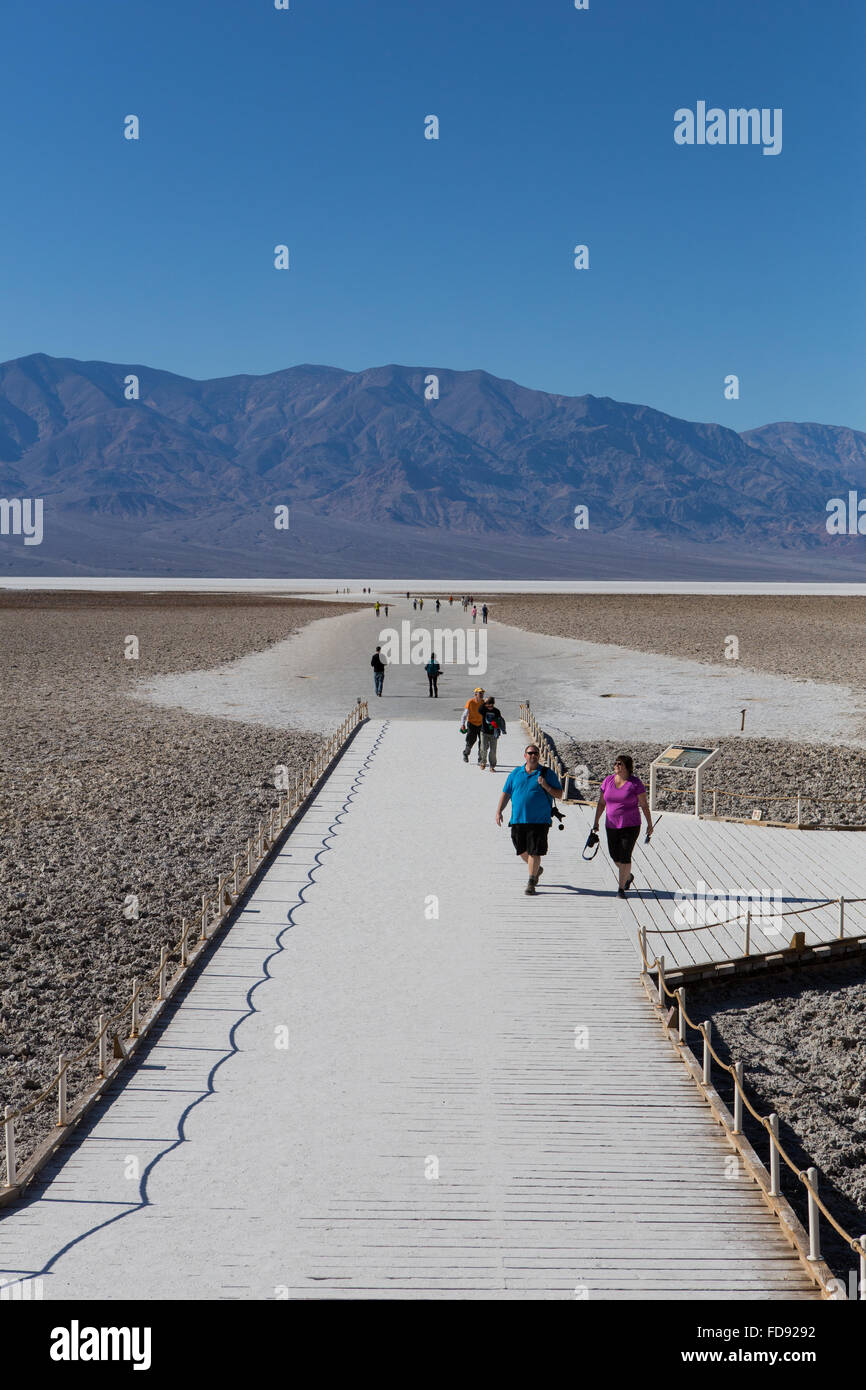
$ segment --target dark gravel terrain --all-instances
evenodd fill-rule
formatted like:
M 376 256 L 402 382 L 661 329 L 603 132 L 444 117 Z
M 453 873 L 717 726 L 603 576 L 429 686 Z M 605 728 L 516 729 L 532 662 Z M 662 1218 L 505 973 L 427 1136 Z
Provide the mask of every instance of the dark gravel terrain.
M 3 726 L 0 765 L 0 1104 L 26 1105 L 56 1070 L 58 1054 L 78 1051 L 95 1033 L 99 1013 L 112 1014 L 130 993 L 132 980 L 156 969 L 161 944 L 174 945 L 205 890 L 211 888 L 278 797 L 273 778 L 277 763 L 298 772 L 316 750 L 317 737 L 154 707 L 125 693 L 142 677 L 213 666 L 283 639 L 308 621 L 346 610 L 340 605 L 199 595 L 2 595 L 0 599 L 0 690 Z M 15 1126 L 21 1159 L 55 1118 L 47 1102 Z M 124 659 L 125 639 L 133 634 L 139 641 L 139 660 Z M 139 918 L 128 921 L 123 910 L 130 893 L 139 897 Z M 70 1075 L 70 1099 L 88 1074 L 83 1067 Z

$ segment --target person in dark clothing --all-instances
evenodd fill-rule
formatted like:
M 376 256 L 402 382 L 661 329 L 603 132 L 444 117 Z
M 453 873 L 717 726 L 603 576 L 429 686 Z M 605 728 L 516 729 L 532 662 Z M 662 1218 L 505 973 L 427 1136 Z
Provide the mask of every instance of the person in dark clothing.
M 482 606 L 482 614 L 483 624 L 487 624 L 489 609 L 485 602 Z
M 505 721 L 492 696 L 487 696 L 481 708 L 482 718 L 482 725 L 480 737 L 479 758 L 480 765 L 483 769 L 488 764 L 492 772 L 496 771 L 497 746 L 499 737 L 506 732 Z
M 438 698 L 438 680 L 441 672 L 441 668 L 436 658 L 435 653 L 431 653 L 431 660 L 426 664 L 425 669 L 428 678 L 429 696 Z
M 374 687 L 374 691 L 377 696 L 382 696 L 384 677 L 386 666 L 385 660 L 381 657 L 381 646 L 377 646 L 376 650 L 371 660 L 370 664 L 373 669 Z

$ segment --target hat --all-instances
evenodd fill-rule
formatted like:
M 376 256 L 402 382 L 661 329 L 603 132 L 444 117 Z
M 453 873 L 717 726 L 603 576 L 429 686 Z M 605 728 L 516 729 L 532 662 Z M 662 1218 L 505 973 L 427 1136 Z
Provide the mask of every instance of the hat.
M 483 688 L 481 687 L 476 687 L 473 692 L 473 693 L 477 694 L 478 693 L 485 693 Z

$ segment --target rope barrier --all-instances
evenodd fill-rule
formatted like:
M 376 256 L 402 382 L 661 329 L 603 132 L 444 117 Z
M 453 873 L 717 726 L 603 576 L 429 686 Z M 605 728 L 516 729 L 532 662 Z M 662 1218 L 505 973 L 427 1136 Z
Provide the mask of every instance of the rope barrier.
M 247 855 L 235 855 L 232 875 L 219 874 L 216 894 L 202 893 L 200 908 L 195 917 L 183 923 L 183 930 L 177 948 L 180 952 L 180 967 L 172 978 L 172 985 L 190 967 L 187 951 L 187 942 L 194 923 L 201 922 L 200 947 L 209 939 L 206 928 L 214 906 L 216 922 L 226 915 L 239 896 L 241 867 L 245 860 L 244 882 L 248 884 L 275 843 L 279 833 L 294 815 L 356 726 L 369 716 L 368 703 L 360 700 L 308 766 L 304 776 L 295 780 L 292 794 L 281 795 L 278 806 L 270 811 L 267 823 L 260 822 L 255 836 L 247 842 Z M 13 1111 L 7 1105 L 3 1118 L 6 1140 L 6 1189 L 16 1186 L 15 1136 L 13 1123 L 32 1112 L 56 1091 L 60 1094 L 60 1125 L 65 1124 L 65 1083 L 68 1070 L 82 1061 L 96 1049 L 101 1049 L 102 1040 L 113 1026 L 132 1011 L 131 1040 L 147 1031 L 155 1015 L 153 1009 L 140 1029 L 138 1025 L 138 1005 L 146 987 L 157 985 L 157 1003 L 164 1001 L 169 948 L 163 944 L 160 950 L 160 962 L 156 969 L 142 980 L 134 980 L 132 993 L 128 1001 L 106 1021 L 102 1018 L 96 1035 L 80 1052 L 69 1058 L 64 1056 L 54 1077 L 32 1101 Z M 28 1173 L 25 1182 L 34 1174 Z
M 683 1023 L 698 1032 L 703 1039 L 705 1054 L 710 1056 L 724 1072 L 731 1076 L 735 1093 L 752 1116 L 768 1133 L 772 1151 L 773 1147 L 800 1183 L 805 1187 L 812 1200 L 851 1250 L 862 1259 L 866 1259 L 866 1241 L 852 1237 L 830 1213 L 808 1175 L 809 1170 L 800 1170 L 790 1157 L 773 1131 L 772 1121 L 776 1116 L 762 1116 L 754 1107 L 747 1096 L 736 1064 L 727 1064 L 721 1059 L 710 1041 L 710 1033 L 706 1025 L 696 1023 L 689 1015 L 685 1006 L 683 988 L 672 991 L 665 980 L 658 956 L 651 967 L 639 937 L 639 948 L 645 973 L 648 977 L 652 970 L 657 970 L 661 990 L 660 999 L 665 995 L 676 1002 L 680 1019 L 680 1038 L 685 1043 Z M 709 1084 L 706 1061 L 704 1070 L 705 1084 Z M 772 1196 L 780 1195 L 771 1191 Z

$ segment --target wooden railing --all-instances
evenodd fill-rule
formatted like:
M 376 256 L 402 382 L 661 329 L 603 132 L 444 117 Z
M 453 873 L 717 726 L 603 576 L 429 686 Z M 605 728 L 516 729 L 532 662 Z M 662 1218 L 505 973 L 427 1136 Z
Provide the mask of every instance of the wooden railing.
M 745 1161 L 746 1169 L 757 1183 L 808 1272 L 825 1297 L 839 1301 L 846 1297 L 844 1284 L 834 1277 L 822 1259 L 820 1221 L 821 1214 L 859 1260 L 859 1299 L 866 1302 L 866 1232 L 857 1239 L 846 1231 L 828 1210 L 819 1195 L 817 1168 L 799 1170 L 780 1143 L 778 1115 L 760 1115 L 746 1096 L 743 1063 L 726 1064 L 712 1046 L 712 1020 L 698 1024 L 687 1014 L 684 987 L 671 991 L 665 982 L 663 960 L 650 963 L 645 953 L 645 939 L 642 935 L 640 942 L 642 965 L 641 977 L 648 996 L 656 1008 L 666 1032 L 680 1052 L 681 1057 L 735 1149 Z M 780 1181 L 780 1158 L 807 1192 L 808 1236 L 781 1194 Z M 743 1106 L 766 1131 L 769 1143 L 769 1171 L 743 1137 Z M 731 1077 L 734 1090 L 734 1110 L 732 1116 L 712 1085 L 712 1061 Z M 687 1042 L 687 1026 L 697 1032 L 703 1041 L 703 1055 L 700 1067 Z M 669 1023 L 675 1007 L 677 1015 L 676 1029 Z M 673 1000 L 672 1008 L 666 1014 L 665 999 Z M 650 977 L 655 969 L 658 980 L 657 986 Z
M 162 945 L 158 967 L 142 980 L 134 979 L 130 997 L 110 1019 L 100 1014 L 95 1037 L 76 1055 L 60 1055 L 56 1074 L 32 1101 L 16 1110 L 6 1105 L 3 1120 L 5 1143 L 5 1182 L 0 1189 L 0 1205 L 15 1199 L 64 1139 L 66 1131 L 88 1110 L 118 1072 L 138 1050 L 162 1010 L 224 924 L 233 907 L 271 853 L 286 828 L 353 731 L 368 715 L 368 703 L 360 701 L 288 789 L 282 789 L 278 805 L 269 812 L 241 853 L 235 855 L 231 872 L 219 875 L 215 890 L 202 894 L 200 908 L 191 920 L 184 919 L 177 947 L 180 965 L 170 980 L 168 976 L 169 947 Z M 22 1166 L 17 1164 L 15 1122 L 46 1102 L 56 1092 L 57 1117 L 54 1129 Z M 96 1079 L 70 1107 L 68 1100 L 68 1070 L 92 1057 L 97 1067 Z M 142 997 L 149 986 L 156 986 L 156 1000 L 144 1019 L 140 1018 Z M 122 1038 L 125 1018 L 129 1017 L 129 1032 Z

